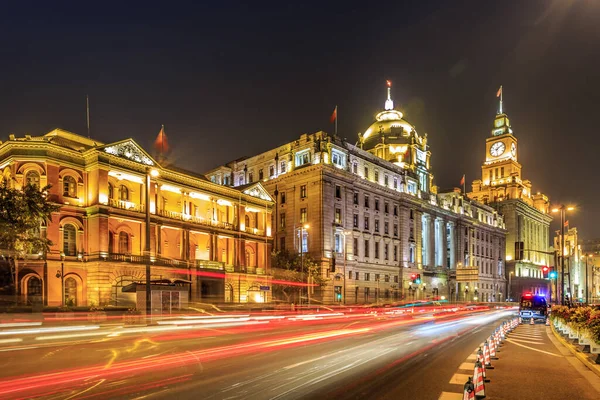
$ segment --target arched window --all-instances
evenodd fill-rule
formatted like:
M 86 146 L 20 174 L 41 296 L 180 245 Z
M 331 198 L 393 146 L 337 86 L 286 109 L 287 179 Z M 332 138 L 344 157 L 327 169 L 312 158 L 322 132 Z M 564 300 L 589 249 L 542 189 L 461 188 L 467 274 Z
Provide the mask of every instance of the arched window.
M 248 215 L 245 215 L 245 227 L 246 229 L 250 228 L 250 219 Z
M 256 266 L 255 263 L 255 256 L 254 252 L 250 249 L 246 249 L 245 255 L 246 257 L 246 266 L 248 267 L 252 267 Z
M 120 200 L 124 201 L 128 201 L 129 199 L 129 193 L 128 189 L 125 185 L 121 185 L 119 191 L 120 189 Z
M 33 171 L 29 171 L 26 175 L 25 183 L 31 185 L 38 186 L 39 188 L 40 180 L 40 176 L 37 171 L 31 170 Z
M 63 179 L 63 196 L 74 198 L 77 194 L 76 187 L 76 183 L 75 179 L 71 176 L 65 176 Z
M 66 224 L 63 228 L 63 252 L 65 256 L 76 256 L 76 236 L 77 230 L 75 226 L 71 224 Z
M 64 304 L 70 306 L 77 306 L 77 282 L 73 277 L 69 277 L 65 279 L 64 284 L 65 296 L 65 300 Z
M 129 236 L 125 231 L 124 233 L 123 231 L 119 233 L 119 253 L 124 254 L 129 252 Z
M 112 200 L 113 198 L 114 200 L 114 188 L 112 184 L 110 182 L 108 185 L 108 198 Z
M 27 296 L 41 296 L 42 294 L 42 284 L 41 280 L 37 277 L 33 276 L 28 279 L 27 284 Z

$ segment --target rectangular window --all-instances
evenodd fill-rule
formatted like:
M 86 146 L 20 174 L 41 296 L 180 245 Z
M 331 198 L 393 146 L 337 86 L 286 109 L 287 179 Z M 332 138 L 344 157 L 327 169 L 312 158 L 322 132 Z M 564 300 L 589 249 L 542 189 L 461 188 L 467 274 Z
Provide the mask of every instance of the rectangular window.
M 280 204 L 285 204 L 286 202 L 286 197 L 285 192 L 282 192 L 280 196 L 281 196 Z
M 353 277 L 352 272 L 353 271 L 349 271 L 348 274 L 348 279 L 351 280 L 352 280 L 352 275 Z
M 379 171 L 377 170 L 375 170 L 374 178 L 375 182 L 379 183 Z
M 355 273 L 355 280 L 359 280 L 359 273 L 357 270 Z
M 364 254 L 367 259 L 370 255 L 369 246 L 369 240 L 364 240 Z
M 365 230 L 369 230 L 369 216 L 365 216 L 364 219 L 364 228 Z
M 396 224 L 394 224 L 393 230 L 393 234 L 396 238 L 398 235 L 398 225 Z
M 394 276 L 394 283 L 399 283 L 399 276 L 395 275 L 397 276 Z
M 335 211 L 335 223 L 337 224 L 341 224 L 342 222 L 341 210 L 340 208 L 336 208 Z
M 501 167 L 501 178 L 504 178 L 504 167 Z
M 394 205 L 393 210 L 394 210 L 393 212 L 394 216 L 398 216 L 398 206 Z
M 335 196 L 337 199 L 341 199 L 341 186 L 337 185 L 335 187 Z
M 364 274 L 365 278 L 365 281 L 370 281 L 370 273 L 366 273 Z
M 368 194 L 367 196 L 366 194 L 364 197 L 364 207 L 369 208 L 369 202 L 370 204 L 369 198 Z
M 353 203 L 354 205 L 358 205 L 359 203 L 359 196 L 358 192 L 354 192 L 353 195 Z
M 306 198 L 307 193 L 306 186 L 307 185 L 302 185 L 300 189 L 300 198 L 302 199 Z
M 389 224 L 386 220 L 384 223 L 384 234 L 389 234 Z
M 384 211 L 387 215 L 389 212 L 389 203 L 385 202 L 384 205 Z
M 302 223 L 306 223 L 307 221 L 307 208 L 301 208 L 300 213 L 300 222 Z
M 394 245 L 394 261 L 398 261 L 398 246 L 396 245 Z
M 389 185 L 389 177 L 386 173 L 386 175 L 384 175 L 384 184 L 387 188 Z
M 358 166 L 358 164 L 357 163 L 353 163 L 353 173 L 356 174 L 357 174 Z
M 301 230 L 302 234 L 302 252 L 308 252 L 308 232 L 304 231 L 306 230 Z
M 274 166 L 269 166 L 269 175 L 270 177 L 274 177 L 275 173 L 275 169 Z
M 280 164 L 280 173 L 285 173 L 286 171 L 287 163 L 284 161 L 283 160 Z
M 374 245 L 375 255 L 374 253 L 375 259 L 379 259 L 380 242 L 375 242 Z
M 369 170 L 367 166 L 365 166 L 364 169 L 364 177 L 365 179 L 369 179 Z
M 285 213 L 281 213 L 280 218 L 280 228 L 285 228 L 286 222 L 286 215 Z
M 384 281 L 386 282 L 390 282 L 390 277 L 389 275 L 385 275 L 384 277 Z
M 375 281 L 379 281 L 380 279 L 380 274 L 375 274 L 374 279 L 375 277 Z
M 250 171 L 249 176 L 248 180 L 250 184 L 251 183 L 253 182 L 253 172 L 251 172 Z
M 358 245 L 358 238 L 354 238 L 353 241 L 353 253 L 356 258 L 358 255 L 358 250 L 359 252 Z
M 297 153 L 295 157 L 296 157 L 296 166 L 301 166 L 310 163 L 310 152 L 311 151 L 307 150 L 301 153 Z
M 389 246 L 388 244 L 384 244 L 384 260 L 388 260 L 389 258 Z
M 260 169 L 259 172 L 259 180 L 261 180 L 262 181 L 264 177 L 263 169 Z
M 375 210 L 378 211 L 380 210 L 379 205 L 379 199 L 375 199 Z
M 379 220 L 377 219 L 375 219 L 375 232 L 379 233 Z
M 393 182 L 393 188 L 396 189 L 397 189 L 398 185 L 398 181 L 396 177 L 394 177 Z
M 359 228 L 359 216 L 358 214 L 354 214 L 353 217 L 353 227 L 355 228 Z
M 343 246 L 342 235 L 338 233 L 336 233 L 334 238 L 335 240 L 335 252 L 338 253 L 342 253 L 343 251 Z

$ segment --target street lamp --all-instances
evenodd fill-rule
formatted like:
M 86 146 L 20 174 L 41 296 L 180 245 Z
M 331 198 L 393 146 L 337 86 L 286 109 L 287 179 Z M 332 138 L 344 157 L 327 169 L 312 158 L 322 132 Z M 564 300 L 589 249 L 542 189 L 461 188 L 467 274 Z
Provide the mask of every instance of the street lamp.
M 561 205 L 559 207 L 552 209 L 553 214 L 554 213 L 560 212 L 561 220 L 561 304 L 564 305 L 565 303 L 564 289 L 565 267 L 564 261 L 565 251 L 565 223 L 566 211 L 570 211 L 574 210 L 574 207 Z
M 346 272 L 347 250 L 347 243 L 346 241 L 348 236 L 352 234 L 352 231 L 348 230 L 344 230 L 344 248 L 343 255 L 344 259 L 343 268 L 343 295 L 342 293 L 343 299 L 343 303 L 345 306 L 346 302 Z
M 56 271 L 56 278 L 60 278 L 61 280 L 61 307 L 65 307 L 65 301 L 64 280 L 64 257 L 65 259 L 64 253 L 61 253 L 61 269 Z
M 300 243 L 301 265 L 301 277 L 303 284 L 304 282 L 304 260 L 303 256 L 304 252 L 304 230 L 308 230 L 310 228 L 309 224 L 303 224 L 305 225 L 301 225 L 300 236 Z M 307 271 L 307 285 L 306 289 L 308 305 L 310 306 L 309 288 L 308 285 L 310 276 Z M 302 304 L 302 300 L 300 295 L 300 305 Z
M 150 183 L 151 177 L 158 177 L 159 173 L 156 169 L 152 169 L 148 167 L 146 170 L 145 199 L 146 203 L 145 210 L 145 223 L 146 233 L 145 238 L 146 278 L 146 317 L 151 316 L 152 311 L 151 302 L 151 261 L 150 256 L 151 248 L 150 233 L 151 235 L 150 218 Z

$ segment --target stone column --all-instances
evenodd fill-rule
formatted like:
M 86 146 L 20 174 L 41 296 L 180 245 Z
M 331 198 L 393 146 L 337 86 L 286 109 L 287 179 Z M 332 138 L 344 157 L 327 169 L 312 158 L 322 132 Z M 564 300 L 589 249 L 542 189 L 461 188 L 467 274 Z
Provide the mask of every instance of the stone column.
M 447 222 L 450 233 L 449 245 L 450 251 L 449 257 L 450 261 L 450 269 L 456 269 L 456 262 L 457 264 L 456 255 L 457 251 L 456 238 L 456 227 L 454 222 Z
M 428 247 L 428 260 L 427 264 L 431 267 L 435 267 L 435 224 L 435 219 L 430 215 L 428 219 L 428 242 L 429 240 Z

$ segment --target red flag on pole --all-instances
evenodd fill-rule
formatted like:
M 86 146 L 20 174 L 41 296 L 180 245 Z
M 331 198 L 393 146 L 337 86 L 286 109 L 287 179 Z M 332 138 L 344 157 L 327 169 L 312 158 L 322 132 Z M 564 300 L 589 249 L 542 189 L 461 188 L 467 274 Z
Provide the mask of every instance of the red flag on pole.
M 564 223 L 564 227 L 567 228 L 569 227 L 569 222 L 567 219 Z
M 330 118 L 330 122 L 333 123 L 337 120 L 337 106 L 336 106 Z
M 502 87 L 501 85 L 497 92 L 497 97 L 500 97 L 502 94 Z
M 154 146 L 157 151 L 162 155 L 166 152 L 170 151 L 169 150 L 169 147 L 166 135 L 164 129 L 164 125 L 163 125 L 155 141 Z
M 460 185 L 463 186 L 465 183 L 465 175 L 463 175 L 460 181 Z

